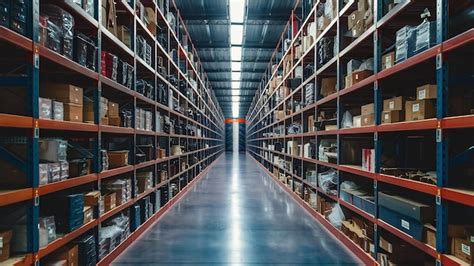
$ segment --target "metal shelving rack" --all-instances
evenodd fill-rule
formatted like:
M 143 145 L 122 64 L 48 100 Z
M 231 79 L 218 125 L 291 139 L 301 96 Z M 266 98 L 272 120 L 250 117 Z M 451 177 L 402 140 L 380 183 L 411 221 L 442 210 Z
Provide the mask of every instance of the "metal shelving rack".
M 2 132 L 17 131 L 27 137 L 27 160 L 20 161 L 2 153 L 2 158 L 25 172 L 29 180 L 26 188 L 0 191 L 0 208 L 16 204 L 26 205 L 28 210 L 27 233 L 28 253 L 13 257 L 4 263 L 11 265 L 36 265 L 46 256 L 54 252 L 86 232 L 94 232 L 96 239 L 102 222 L 130 207 L 144 197 L 151 194 L 177 180 L 183 175 L 189 176 L 187 184 L 149 219 L 143 222 L 129 237 L 98 263 L 98 265 L 108 265 L 131 243 L 192 187 L 197 180 L 205 174 L 224 150 L 224 118 L 198 56 L 174 1 L 169 1 L 167 10 L 173 10 L 181 27 L 172 28 L 156 1 L 142 1 L 146 6 L 155 9 L 157 23 L 165 27 L 168 47 L 163 47 L 146 27 L 136 14 L 135 1 L 128 3 L 124 0 L 114 1 L 121 12 L 118 16 L 126 16 L 130 21 L 132 37 L 139 32 L 151 41 L 154 56 L 160 54 L 167 63 L 167 74 L 175 74 L 180 80 L 184 80 L 196 95 L 197 101 L 193 101 L 183 94 L 158 72 L 157 58 L 152 59 L 153 65 L 148 65 L 133 50 L 134 44 L 129 49 L 101 24 L 100 0 L 94 1 L 94 17 L 91 16 L 70 0 L 52 1 L 34 0 L 29 4 L 28 32 L 23 36 L 5 27 L 0 26 L 0 45 L 14 52 L 11 58 L 3 51 L 2 55 L 16 62 L 23 60 L 26 67 L 25 73 L 20 77 L 0 76 L 0 88 L 10 86 L 25 88 L 28 95 L 27 100 L 28 116 L 6 114 L 0 113 L 0 128 Z M 100 190 L 102 180 L 127 173 L 131 174 L 132 180 L 136 180 L 136 171 L 143 168 L 152 169 L 154 176 L 154 187 L 141 194 L 134 193 L 131 200 L 107 212 L 76 230 L 57 239 L 44 247 L 39 248 L 39 211 L 42 196 L 87 184 Z M 69 77 L 83 81 L 93 87 L 95 124 L 39 119 L 39 89 L 40 78 L 46 74 L 41 71 L 52 66 L 59 69 Z M 44 3 L 54 3 L 72 14 L 82 29 L 93 33 L 97 40 L 98 54 L 97 72 L 84 67 L 73 61 L 39 44 L 39 18 L 40 6 Z M 93 137 L 95 144 L 93 170 L 91 174 L 44 185 L 39 185 L 39 139 L 43 132 L 68 135 L 85 134 Z M 133 104 L 132 114 L 138 105 L 145 105 L 153 109 L 153 122 L 157 119 L 154 113 L 158 112 L 175 117 L 202 130 L 204 137 L 173 134 L 104 125 L 100 125 L 99 110 L 100 97 L 106 89 L 112 94 L 120 94 Z M 200 144 L 197 149 L 183 154 L 148 161 L 108 170 L 100 171 L 98 154 L 101 146 L 101 140 L 108 136 L 125 136 L 133 138 L 133 148 L 139 136 L 153 137 L 155 148 L 161 138 L 193 141 Z M 100 52 L 107 42 L 116 51 L 133 61 L 135 72 L 135 81 L 138 70 L 153 78 L 156 91 L 158 82 L 165 82 L 170 94 L 178 95 L 185 105 L 201 115 L 200 120 L 195 120 L 135 91 L 135 85 L 130 89 L 100 74 Z M 157 182 L 158 164 L 170 164 L 171 160 L 192 156 L 197 156 L 199 161 L 161 183 Z M 167 52 L 174 48 L 180 53 L 178 57 L 184 61 L 184 66 L 177 65 Z M 180 67 L 184 67 L 189 72 L 193 72 L 198 84 L 195 88 L 186 74 Z M 185 38 L 187 42 L 186 49 L 178 36 Z M 192 53 L 195 63 L 188 56 L 188 51 Z M 129 152 L 133 157 L 134 151 Z
M 474 29 L 470 28 L 454 36 L 448 36 L 449 10 L 455 10 L 455 4 L 463 5 L 467 3 L 446 0 L 428 1 L 408 0 L 396 5 L 393 9 L 383 14 L 383 0 L 373 0 L 374 24 L 360 36 L 347 45 L 343 46 L 343 24 L 347 22 L 347 15 L 357 9 L 357 1 L 338 1 L 337 15 L 322 32 L 318 34 L 310 47 L 298 61 L 292 63 L 291 68 L 272 92 L 268 93 L 271 80 L 278 75 L 283 66 L 283 59 L 287 56 L 294 58 L 296 42 L 310 22 L 315 22 L 318 3 L 326 1 L 317 1 L 305 19 L 299 25 L 296 19 L 298 10 L 294 9 L 260 84 L 246 118 L 247 124 L 247 149 L 249 153 L 266 172 L 270 175 L 307 210 L 313 217 L 324 225 L 330 232 L 350 249 L 366 264 L 377 264 L 377 258 L 364 251 L 294 192 L 294 187 L 285 186 L 273 173 L 275 169 L 330 199 L 374 224 L 375 255 L 378 251 L 378 238 L 382 229 L 402 239 L 433 259 L 437 265 L 459 265 L 464 263 L 452 255 L 448 255 L 448 206 L 453 203 L 472 209 L 474 205 L 474 191 L 453 188 L 448 186 L 448 146 L 451 131 L 455 129 L 468 129 L 474 127 L 474 115 L 448 116 L 449 73 L 449 55 L 462 49 L 468 50 L 474 42 Z M 337 195 L 328 194 L 318 186 L 266 159 L 264 153 L 282 157 L 302 166 L 307 163 L 313 165 L 316 170 L 320 166 L 326 166 L 337 170 L 339 174 L 348 173 L 371 180 L 374 185 L 375 206 L 377 210 L 377 193 L 381 184 L 387 184 L 410 191 L 419 192 L 433 199 L 436 204 L 436 249 L 414 238 L 380 219 L 377 211 L 372 215 L 339 198 L 339 185 Z M 381 114 L 383 102 L 382 93 L 387 80 L 402 73 L 406 75 L 415 75 L 406 71 L 428 62 L 434 71 L 437 88 L 436 118 L 417 121 L 402 122 L 390 124 L 381 124 Z M 381 135 L 390 132 L 412 132 L 429 131 L 436 135 L 436 159 L 437 185 L 381 174 Z M 383 33 L 389 30 L 394 31 L 405 25 L 396 20 L 411 8 L 419 10 L 426 4 L 432 4 L 436 12 L 436 44 L 430 48 L 403 61 L 387 69 L 381 70 L 382 45 Z M 305 139 L 317 140 L 328 136 L 338 139 L 338 163 L 331 163 L 263 148 L 263 142 L 269 143 L 278 140 L 286 147 L 286 140 L 299 140 L 300 145 L 306 143 Z M 338 115 L 337 129 L 276 136 L 266 136 L 262 134 L 272 132 L 277 125 L 287 125 L 295 120 L 303 122 L 307 115 L 317 115 L 319 107 L 332 103 L 336 108 Z M 359 167 L 341 164 L 341 138 L 348 136 L 360 136 L 361 134 L 372 138 L 376 156 L 374 173 L 363 170 Z M 359 97 L 355 94 L 364 90 L 373 93 L 372 101 L 375 105 L 375 125 L 343 129 L 341 123 L 344 97 Z M 318 84 L 318 78 L 328 76 L 327 72 L 337 77 L 336 92 L 323 98 L 316 91 L 316 100 L 278 121 L 272 119 L 276 110 L 285 110 L 286 102 L 303 94 L 305 84 L 310 83 Z M 344 59 L 359 52 L 364 52 L 374 57 L 374 74 L 352 86 L 342 88 Z M 304 66 L 307 62 L 314 63 L 315 72 L 280 101 L 273 103 L 272 99 L 280 87 L 285 85 L 297 66 Z M 339 47 L 334 57 L 322 66 L 316 68 L 317 46 L 322 37 L 336 36 Z M 284 50 L 283 45 L 285 39 L 292 40 L 288 50 Z M 363 51 L 362 44 L 372 46 L 373 50 Z

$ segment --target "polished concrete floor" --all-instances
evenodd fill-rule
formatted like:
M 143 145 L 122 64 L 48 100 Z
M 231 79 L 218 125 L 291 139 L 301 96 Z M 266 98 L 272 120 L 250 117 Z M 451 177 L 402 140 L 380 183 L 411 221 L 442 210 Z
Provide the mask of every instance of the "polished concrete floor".
M 123 253 L 113 264 L 117 265 L 280 265 L 357 265 L 362 264 L 332 237 L 272 180 L 248 155 L 227 153 L 193 189 L 140 238 Z

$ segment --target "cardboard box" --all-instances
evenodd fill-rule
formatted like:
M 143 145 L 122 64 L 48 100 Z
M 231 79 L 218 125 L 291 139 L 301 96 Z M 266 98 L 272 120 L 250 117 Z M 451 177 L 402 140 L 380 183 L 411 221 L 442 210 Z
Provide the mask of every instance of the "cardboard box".
M 56 259 L 61 260 L 66 260 L 68 266 L 78 266 L 79 264 L 79 257 L 78 259 L 79 254 L 79 250 L 77 245 L 72 246 L 72 247 L 64 249 L 61 251 L 60 252 Z
M 404 108 L 405 100 L 403 96 L 398 96 L 400 97 L 396 97 L 389 99 L 387 99 L 383 101 L 383 110 L 386 111 L 402 111 Z
M 448 225 L 448 237 L 451 238 L 461 238 L 466 239 L 472 242 L 474 242 L 474 226 L 472 225 Z
M 308 128 L 308 132 L 312 132 L 316 130 L 315 125 L 315 120 L 313 115 L 309 115 L 311 116 L 308 116 L 307 120 L 308 122 L 307 126 Z
M 118 27 L 117 34 L 118 39 L 122 41 L 126 46 L 130 48 L 131 46 L 131 36 L 130 31 L 127 27 L 123 25 L 119 25 Z
M 417 88 L 417 100 L 434 99 L 438 98 L 437 97 L 437 85 L 427 84 Z
M 126 150 L 122 151 L 109 151 L 107 152 L 109 164 L 109 168 L 115 168 L 124 166 L 128 165 L 128 159 L 129 151 L 124 151 Z
M 117 127 L 121 126 L 121 117 L 108 117 L 108 125 L 113 126 L 117 126 Z
M 103 197 L 104 203 L 104 209 L 106 212 L 115 208 L 116 206 L 116 193 L 114 192 L 108 194 Z
M 356 71 L 352 73 L 352 85 L 356 84 L 361 81 L 368 77 L 372 76 L 374 72 L 366 70 L 361 70 L 363 71 Z
M 64 120 L 66 121 L 79 122 L 83 122 L 83 106 L 81 105 L 69 103 L 65 103 L 67 104 L 64 104 Z
M 93 208 L 92 208 L 89 206 L 85 206 L 83 209 L 84 215 L 84 219 L 83 224 L 86 224 L 90 222 L 94 219 L 93 214 Z
M 390 194 L 385 192 L 378 192 L 378 201 L 379 205 L 392 210 L 404 216 L 411 218 L 416 221 L 423 223 L 433 222 L 435 217 L 435 210 L 434 206 L 429 205 L 412 200 L 408 198 Z
M 345 77 L 345 88 L 351 87 L 353 85 L 352 82 L 352 76 L 351 74 L 346 76 Z
M 98 205 L 100 199 L 101 193 L 100 195 L 100 191 L 93 191 L 86 193 L 84 196 L 84 206 L 88 206 L 93 207 Z
M 373 149 L 362 149 L 362 169 L 373 173 L 375 172 L 375 150 Z
M 275 110 L 275 120 L 283 120 L 285 117 L 285 112 L 281 110 L 277 110 L 276 112 Z
M 107 117 L 111 118 L 112 117 L 119 117 L 119 104 L 114 102 L 108 101 Z
M 435 248 L 436 246 L 436 228 L 430 224 L 425 224 L 424 227 L 424 242 L 429 245 Z
M 360 37 L 365 31 L 365 27 L 364 20 L 360 20 L 356 22 L 356 23 L 353 27 L 351 31 L 351 37 L 356 38 Z
M 353 12 L 348 16 L 348 29 L 351 30 L 355 27 L 357 23 L 363 20 L 365 12 L 360 10 L 357 10 Z
M 474 243 L 462 238 L 454 238 L 453 241 L 453 252 L 456 257 L 472 265 L 473 261 L 473 257 L 472 254 L 474 247 Z
M 375 113 L 374 104 L 375 103 L 371 103 L 369 104 L 368 104 L 361 106 L 361 115 L 366 115 L 373 114 Z
M 353 116 L 353 127 L 361 127 L 362 125 L 362 116 Z
M 405 121 L 411 121 L 422 120 L 426 119 L 433 118 L 436 116 L 436 100 L 417 100 L 413 101 L 407 101 L 405 104 Z
M 404 115 L 403 111 L 383 111 L 381 120 L 382 124 L 395 123 L 404 121 Z
M 381 65 L 382 63 L 382 70 L 387 69 L 395 65 L 395 52 L 393 51 L 394 52 L 390 52 L 382 56 Z
M 71 103 L 76 104 L 83 105 L 83 89 L 79 87 L 70 84 L 50 83 L 41 83 L 41 95 L 48 98 L 66 103 Z
M 324 97 L 325 97 L 334 93 L 338 91 L 336 89 L 337 82 L 337 78 L 335 77 L 331 78 L 323 78 L 321 81 L 321 89 L 320 94 Z
M 10 244 L 12 237 L 12 231 L 10 230 L 6 231 L 4 231 L 0 232 L 0 262 L 2 262 L 10 258 Z
M 90 99 L 86 99 L 84 100 L 83 109 L 83 118 L 84 122 L 89 123 L 94 123 L 95 120 L 94 115 L 94 105 L 93 101 L 89 100 Z
M 367 126 L 374 125 L 375 118 L 375 114 L 367 114 L 365 115 L 361 115 L 361 126 Z

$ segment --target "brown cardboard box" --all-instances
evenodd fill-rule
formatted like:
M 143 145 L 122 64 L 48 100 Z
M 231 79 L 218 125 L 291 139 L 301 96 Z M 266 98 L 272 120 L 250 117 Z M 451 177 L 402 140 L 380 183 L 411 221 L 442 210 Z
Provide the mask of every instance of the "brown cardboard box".
M 381 119 L 382 124 L 393 123 L 399 122 L 403 121 L 404 117 L 404 115 L 403 111 L 384 111 L 383 110 Z
M 155 37 L 156 33 L 156 18 L 155 11 L 153 8 L 147 7 L 145 9 L 145 16 L 148 23 L 147 24 L 147 28 Z
M 130 31 L 127 26 L 121 25 L 119 27 L 118 25 L 117 35 L 118 39 L 122 41 L 126 46 L 130 48 L 131 46 L 131 35 Z
M 114 102 L 108 101 L 107 117 L 119 117 L 119 104 Z
M 49 98 L 66 103 L 71 103 L 81 105 L 83 105 L 83 89 L 79 87 L 72 85 L 68 84 L 52 83 L 41 83 L 41 96 L 44 97 Z
M 66 121 L 79 122 L 83 122 L 83 106 L 81 105 L 69 103 L 65 103 L 64 106 L 64 120 Z
M 337 78 L 335 77 L 333 78 L 323 78 L 321 81 L 321 89 L 320 94 L 324 97 L 325 97 L 334 93 L 338 90 L 336 90 Z
M 6 231 L 4 231 L 0 232 L 0 262 L 4 261 L 10 258 L 10 244 L 12 236 L 12 231 L 10 230 Z
M 394 66 L 395 62 L 395 52 L 393 51 L 394 52 L 390 52 L 382 56 L 381 65 L 382 63 L 382 70 L 387 69 L 393 66 Z
M 370 76 L 374 74 L 373 73 L 372 71 L 365 70 L 361 70 L 363 71 L 356 71 L 352 73 L 352 85 L 356 84 L 361 81 Z
M 371 104 L 368 104 L 361 106 L 361 115 L 365 115 L 372 114 L 376 113 L 374 111 L 374 103 L 369 103 Z
M 453 252 L 456 257 L 470 264 L 474 263 L 473 262 L 472 254 L 474 247 L 474 243 L 462 238 L 454 238 L 453 241 Z
M 84 196 L 84 206 L 88 206 L 93 207 L 98 205 L 100 197 L 100 191 L 93 191 L 86 193 Z
M 311 115 L 307 117 L 308 122 L 307 126 L 308 128 L 308 132 L 312 132 L 315 131 L 315 120 L 313 115 Z
M 285 117 L 285 112 L 281 110 L 277 110 L 276 112 L 275 110 L 275 120 L 283 120 Z
M 107 194 L 103 197 L 104 201 L 104 209 L 106 212 L 115 208 L 116 206 L 116 193 L 114 192 Z
M 113 126 L 117 126 L 117 127 L 121 126 L 121 118 L 119 117 L 108 117 L 108 125 Z
M 353 116 L 353 127 L 361 127 L 362 125 L 362 117 L 360 116 Z
M 366 30 L 365 27 L 364 20 L 360 20 L 356 22 L 356 23 L 353 27 L 351 31 L 351 37 L 356 38 L 360 37 L 365 31 Z
M 472 225 L 448 225 L 448 237 L 451 238 L 462 238 L 472 241 L 470 242 L 474 242 L 474 226 Z
M 400 97 L 396 97 L 389 99 L 387 99 L 383 101 L 383 111 L 402 111 L 404 107 L 405 101 L 404 97 L 402 96 L 398 96 Z
M 434 99 L 438 98 L 437 97 L 437 85 L 427 84 L 417 88 L 417 100 Z
M 122 151 L 109 151 L 107 152 L 109 163 L 109 168 L 115 168 L 124 166 L 128 165 L 128 159 L 129 151 L 124 151 L 126 150 Z
M 372 114 L 361 115 L 361 126 L 367 126 L 374 125 L 374 122 L 375 116 L 372 112 Z
M 436 247 L 436 228 L 433 226 L 429 224 L 425 224 L 424 227 L 424 242 L 429 245 L 433 247 Z
M 85 206 L 83 209 L 84 215 L 84 219 L 83 223 L 86 224 L 92 221 L 93 219 L 93 208 L 92 208 L 89 206 Z
M 436 114 L 436 100 L 417 100 L 413 101 L 407 101 L 405 105 L 406 106 L 405 111 L 405 121 L 411 121 L 422 120 L 432 118 L 434 118 Z
M 345 88 L 351 87 L 353 85 L 352 82 L 352 75 L 348 75 L 346 76 L 345 77 Z
M 101 117 L 100 124 L 103 125 L 109 125 L 109 121 L 108 117 L 103 117 L 102 119 Z
M 83 118 L 84 122 L 89 123 L 94 123 L 94 106 L 93 101 L 89 100 L 90 99 L 86 99 L 84 100 L 83 109 Z
M 80 265 L 78 263 L 79 259 L 78 258 L 79 254 L 79 250 L 77 245 L 74 245 L 74 246 L 67 248 L 63 249 L 59 254 L 57 257 L 57 259 L 62 260 L 66 260 L 68 266 L 76 266 Z
M 354 28 L 358 22 L 363 20 L 365 11 L 355 10 L 357 11 L 352 12 L 348 17 L 348 29 L 350 30 Z

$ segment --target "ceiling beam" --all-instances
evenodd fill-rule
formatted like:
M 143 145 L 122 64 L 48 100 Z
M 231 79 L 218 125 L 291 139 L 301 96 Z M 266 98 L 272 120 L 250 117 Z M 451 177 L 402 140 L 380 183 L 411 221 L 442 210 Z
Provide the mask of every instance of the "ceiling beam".
M 209 42 L 198 42 L 194 43 L 194 44 L 197 49 L 214 48 L 212 49 L 225 48 L 230 48 L 231 46 L 230 42 L 226 41 L 222 42 L 215 42 L 212 44 L 207 43 Z M 275 44 L 271 43 L 264 43 L 262 44 L 258 42 L 256 43 L 245 43 L 241 46 L 237 45 L 232 45 L 241 47 L 245 49 L 268 49 L 272 51 L 275 50 Z

